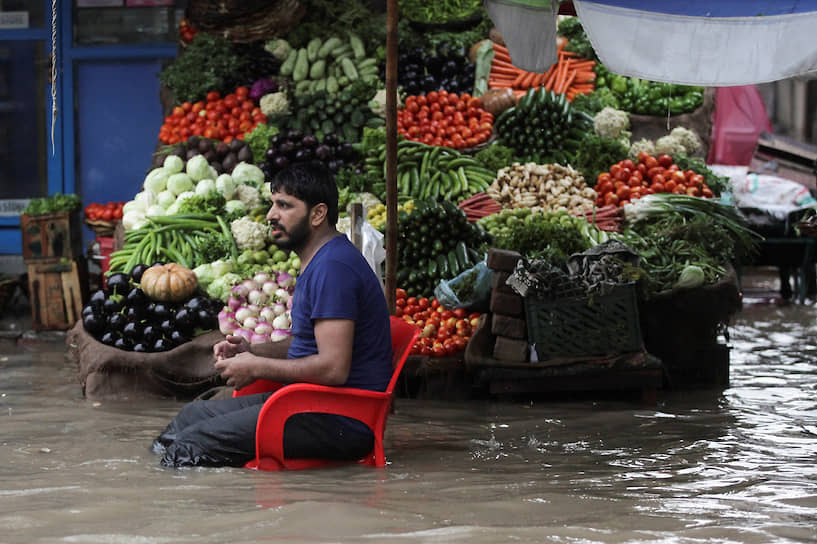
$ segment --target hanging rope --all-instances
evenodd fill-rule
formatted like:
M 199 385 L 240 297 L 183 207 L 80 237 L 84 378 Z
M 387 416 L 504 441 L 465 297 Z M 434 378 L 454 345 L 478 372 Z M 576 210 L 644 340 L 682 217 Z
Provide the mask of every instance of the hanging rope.
M 52 0 L 52 21 L 51 36 L 52 44 L 51 59 L 51 68 L 50 72 L 51 82 L 52 113 L 51 132 L 52 157 L 55 155 L 55 127 L 57 116 L 57 26 L 57 0 Z

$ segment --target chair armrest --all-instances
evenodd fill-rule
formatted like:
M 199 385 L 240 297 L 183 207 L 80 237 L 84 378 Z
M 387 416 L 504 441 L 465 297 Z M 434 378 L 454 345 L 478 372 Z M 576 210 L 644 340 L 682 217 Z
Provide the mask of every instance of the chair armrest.
M 257 458 L 270 457 L 282 462 L 284 458 L 283 443 L 284 426 L 288 418 L 298 413 L 326 413 L 344 416 L 356 419 L 364 423 L 374 432 L 378 432 L 385 421 L 391 399 L 391 394 L 354 388 L 331 387 L 304 383 L 291 384 L 276 391 L 265 403 L 259 415 L 256 432 Z
M 233 392 L 233 397 L 237 397 L 279 390 L 284 385 L 281 383 L 260 379 L 240 389 Z

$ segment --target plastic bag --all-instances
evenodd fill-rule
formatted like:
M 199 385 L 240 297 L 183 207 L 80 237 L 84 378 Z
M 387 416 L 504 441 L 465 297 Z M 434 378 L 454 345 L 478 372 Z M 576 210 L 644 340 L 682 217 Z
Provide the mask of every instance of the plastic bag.
M 361 241 L 361 253 L 377 276 L 381 281 L 381 285 L 384 285 L 383 270 L 383 264 L 386 258 L 386 252 L 384 246 L 384 235 L 372 226 L 369 222 L 364 220 L 358 223 L 360 229 Z M 352 240 L 351 232 L 347 230 L 346 234 L 349 239 Z
M 441 305 L 448 309 L 464 308 L 469 311 L 487 312 L 490 302 L 492 272 L 487 266 L 487 262 L 483 260 L 472 268 L 464 271 L 451 280 L 441 280 L 435 289 L 434 293 Z M 457 288 L 465 281 L 469 280 L 472 274 L 476 274 L 474 281 L 474 286 L 468 299 L 460 300 L 456 293 Z

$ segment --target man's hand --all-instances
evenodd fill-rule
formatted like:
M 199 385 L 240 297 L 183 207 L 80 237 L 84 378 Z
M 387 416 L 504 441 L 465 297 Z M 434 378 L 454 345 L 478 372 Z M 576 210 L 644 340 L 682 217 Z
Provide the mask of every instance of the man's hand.
M 226 383 L 226 385 L 232 386 L 236 389 L 240 389 L 256 381 L 257 377 L 254 371 L 256 357 L 248 352 L 235 354 L 229 358 L 217 360 L 214 366 Z
M 231 358 L 241 353 L 249 351 L 251 345 L 244 337 L 235 335 L 228 335 L 225 340 L 215 344 L 213 348 L 214 354 L 217 360 Z

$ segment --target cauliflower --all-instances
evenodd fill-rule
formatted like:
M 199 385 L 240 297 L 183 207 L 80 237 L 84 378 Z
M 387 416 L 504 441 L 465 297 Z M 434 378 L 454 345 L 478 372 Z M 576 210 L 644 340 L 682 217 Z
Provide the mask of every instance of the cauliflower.
M 265 43 L 264 48 L 268 52 L 280 62 L 284 62 L 287 58 L 292 50 L 291 46 L 285 39 L 275 39 Z
M 655 142 L 655 153 L 659 155 L 662 154 L 666 154 L 674 157 L 675 155 L 686 154 L 686 150 L 681 140 L 674 136 L 670 135 L 659 137 Z
M 289 106 L 289 102 L 284 92 L 274 92 L 262 96 L 259 103 L 262 113 L 267 116 L 278 114 L 284 114 L 288 112 Z
M 245 162 L 239 162 L 234 168 L 230 175 L 237 185 L 244 184 L 250 185 L 254 187 L 259 187 L 263 184 L 265 180 L 263 171 L 258 166 Z
M 248 185 L 237 185 L 234 195 L 234 199 L 240 200 L 245 206 L 247 210 L 252 210 L 260 205 L 260 194 L 258 189 Z
M 232 235 L 238 248 L 243 251 L 249 249 L 254 251 L 262 249 L 267 246 L 269 229 L 268 225 L 262 224 L 253 220 L 246 216 L 231 222 L 230 226 Z
M 387 91 L 384 89 L 380 89 L 375 94 L 368 102 L 369 107 L 372 112 L 380 117 L 385 118 L 386 116 L 386 107 Z M 398 110 L 402 105 L 402 101 L 398 94 L 397 103 Z
M 701 149 L 702 143 L 696 132 L 681 126 L 675 128 L 670 132 L 670 136 L 674 137 L 680 141 L 686 151 L 686 155 L 692 155 Z
M 655 155 L 655 145 L 653 141 L 645 138 L 643 138 L 631 144 L 629 153 L 630 157 L 634 159 L 638 156 L 639 153 L 643 151 L 651 155 Z
M 622 136 L 622 132 L 629 128 L 629 115 L 628 113 L 608 106 L 602 109 L 594 118 L 594 127 L 595 133 L 599 136 L 614 139 L 618 139 Z M 629 138 L 629 132 L 627 137 Z

